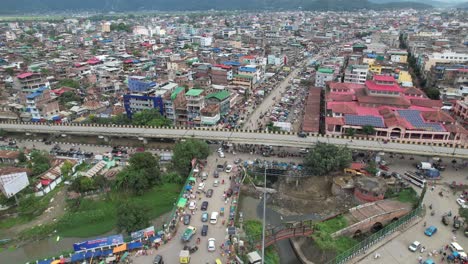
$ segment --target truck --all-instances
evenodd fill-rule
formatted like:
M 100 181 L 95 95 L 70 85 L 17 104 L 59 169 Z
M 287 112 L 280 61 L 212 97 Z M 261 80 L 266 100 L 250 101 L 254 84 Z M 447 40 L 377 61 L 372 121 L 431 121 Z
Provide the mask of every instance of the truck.
M 195 235 L 197 229 L 196 228 L 192 226 L 188 226 L 186 230 L 184 232 L 182 236 L 182 241 L 185 242 L 189 242 L 191 238 Z
M 181 264 L 185 264 L 190 263 L 190 252 L 187 250 L 181 250 L 179 256 L 179 261 Z
M 422 170 L 427 170 L 432 168 L 432 164 L 428 162 L 420 162 L 416 165 L 417 169 Z

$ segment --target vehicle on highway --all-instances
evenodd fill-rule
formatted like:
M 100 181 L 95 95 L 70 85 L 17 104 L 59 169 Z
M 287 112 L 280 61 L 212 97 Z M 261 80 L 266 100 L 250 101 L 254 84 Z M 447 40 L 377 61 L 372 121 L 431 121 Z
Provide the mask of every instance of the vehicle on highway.
M 208 201 L 204 201 L 201 206 L 201 211 L 206 211 L 208 206 Z
M 189 209 L 191 210 L 195 210 L 196 208 L 196 201 L 191 201 L 189 204 Z
M 211 252 L 215 251 L 216 249 L 215 240 L 216 242 L 215 238 L 209 238 L 208 241 L 208 251 Z
M 212 224 L 216 224 L 218 219 L 218 212 L 213 212 L 211 213 L 210 222 Z
M 307 133 L 303 132 L 299 132 L 298 135 L 298 137 L 305 138 L 307 137 Z
M 201 190 L 199 191 L 203 190 L 206 184 L 203 182 L 201 183 L 199 183 L 198 188 L 198 190 Z
M 162 256 L 158 254 L 159 255 L 156 255 L 153 261 L 153 264 L 164 264 L 163 258 Z
M 307 149 L 300 149 L 299 153 L 301 154 L 305 154 L 309 153 L 309 150 Z
M 213 194 L 213 189 L 208 189 L 206 192 L 206 196 L 207 198 L 211 198 Z
M 197 229 L 196 228 L 192 226 L 188 226 L 185 230 L 181 237 L 183 242 L 189 242 L 191 239 L 195 234 Z
M 437 227 L 433 226 L 429 226 L 429 227 L 425 229 L 424 234 L 430 237 L 436 233 L 437 231 Z
M 230 173 L 232 171 L 233 167 L 233 166 L 229 164 L 228 166 L 227 164 L 225 171 L 226 173 Z
M 188 225 L 190 224 L 191 216 L 190 214 L 185 214 L 183 217 L 183 221 L 184 225 Z
M 415 241 L 409 245 L 408 249 L 413 252 L 417 251 L 420 248 L 421 244 L 419 241 Z
M 219 185 L 219 180 L 215 180 L 213 183 L 213 187 L 218 187 Z
M 461 207 L 465 209 L 468 208 L 468 205 L 465 200 L 461 198 L 457 198 L 456 201 Z
M 182 264 L 186 264 L 190 263 L 190 252 L 187 250 L 181 250 L 180 254 L 179 255 L 179 262 Z
M 209 227 L 208 225 L 204 225 L 202 226 L 201 235 L 203 236 L 207 236 L 207 234 Z
M 208 220 L 209 215 L 208 214 L 207 212 L 203 212 L 201 216 L 201 221 L 203 222 L 207 222 Z

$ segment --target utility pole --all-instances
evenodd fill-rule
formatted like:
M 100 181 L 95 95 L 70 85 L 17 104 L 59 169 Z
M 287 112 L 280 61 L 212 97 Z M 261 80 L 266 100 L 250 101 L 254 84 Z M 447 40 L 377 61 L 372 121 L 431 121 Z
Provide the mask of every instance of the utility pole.
M 265 161 L 264 167 L 265 165 L 264 172 L 264 183 L 263 202 L 263 218 L 262 239 L 262 264 L 266 263 L 265 262 L 265 235 L 266 217 L 266 180 L 267 166 L 267 162 Z

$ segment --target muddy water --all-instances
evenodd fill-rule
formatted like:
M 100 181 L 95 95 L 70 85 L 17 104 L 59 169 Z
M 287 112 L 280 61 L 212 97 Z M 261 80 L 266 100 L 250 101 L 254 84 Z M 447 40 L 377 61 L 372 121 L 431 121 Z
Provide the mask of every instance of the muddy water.
M 263 215 L 263 204 L 262 200 L 247 196 L 243 195 L 240 199 L 240 206 L 239 211 L 243 212 L 244 216 L 244 219 L 262 219 Z M 288 239 L 276 242 L 279 253 L 280 259 L 280 264 L 299 264 L 301 263 L 295 254 L 292 248 Z M 267 224 L 274 226 L 280 225 L 282 221 L 281 219 L 281 215 L 267 206 L 266 210 L 266 214 Z
M 61 238 L 59 242 L 56 241 L 57 236 L 52 236 L 46 239 L 32 242 L 18 248 L 8 248 L 10 249 L 0 248 L 0 264 L 23 264 L 29 261 L 33 261 L 46 258 L 52 256 L 58 256 L 61 252 L 73 250 L 73 244 L 79 242 L 92 239 L 103 237 L 110 235 L 116 234 L 115 230 L 98 236 L 84 238 Z M 153 220 L 151 222 L 156 228 L 161 227 L 163 223 L 167 221 L 170 217 L 171 212 L 168 212 Z

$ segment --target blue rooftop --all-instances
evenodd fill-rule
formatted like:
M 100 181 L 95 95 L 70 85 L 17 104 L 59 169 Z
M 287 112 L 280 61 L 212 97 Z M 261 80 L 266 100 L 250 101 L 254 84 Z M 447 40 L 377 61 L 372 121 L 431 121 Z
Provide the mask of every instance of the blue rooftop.
M 43 93 L 43 91 L 47 90 L 48 88 L 44 86 L 40 87 L 36 90 L 36 91 L 32 93 L 27 96 L 27 99 L 34 99 L 39 96 Z
M 430 131 L 444 132 L 446 131 L 442 125 L 438 123 L 434 123 L 426 122 L 422 117 L 420 111 L 416 110 L 397 110 L 400 116 L 406 119 L 414 128 L 427 130 Z
M 239 71 L 250 72 L 255 72 L 256 70 L 256 68 L 250 67 L 241 67 L 240 66 Z
M 369 125 L 375 127 L 385 127 L 382 117 L 373 116 L 365 115 L 367 116 L 353 115 L 346 115 L 344 116 L 345 120 L 345 124 L 347 125 L 364 126 Z
M 240 62 L 232 61 L 224 61 L 226 62 L 222 62 L 222 64 L 230 66 L 240 66 L 241 64 Z

